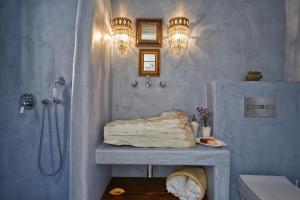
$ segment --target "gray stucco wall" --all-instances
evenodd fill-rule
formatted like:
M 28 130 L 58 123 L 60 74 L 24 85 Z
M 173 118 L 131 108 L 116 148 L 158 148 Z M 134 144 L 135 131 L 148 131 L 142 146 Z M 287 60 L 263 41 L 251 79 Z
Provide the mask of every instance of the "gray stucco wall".
M 230 200 L 238 200 L 238 194 L 236 190 L 236 182 L 238 174 L 278 175 L 285 176 L 294 183 L 300 176 L 299 166 L 300 164 L 300 137 L 299 132 L 300 126 L 299 122 L 300 118 L 300 82 L 295 82 L 291 83 L 287 82 L 212 82 L 208 90 L 210 106 L 214 115 L 213 132 L 214 136 L 223 140 L 227 143 L 231 154 L 231 168 Z M 276 97 L 276 117 L 270 118 L 244 118 L 244 97 L 256 97 L 255 96 Z
M 73 51 L 75 22 L 76 0 L 46 1 L 31 1 L 9 0 L 0 2 L 0 92 L 0 108 L 1 112 L 0 119 L 0 199 L 11 200 L 21 199 L 26 200 L 68 200 L 69 174 L 69 137 L 70 101 Z M 63 104 L 59 105 L 59 119 L 60 135 L 63 145 L 64 163 L 62 171 L 55 177 L 48 177 L 42 176 L 38 169 L 37 164 L 42 108 L 40 101 L 44 98 L 52 99 L 52 86 L 58 76 L 64 76 L 66 80 L 66 86 L 60 89 L 59 95 L 63 100 Z M 58 163 L 55 135 L 53 109 L 53 104 L 51 107 L 52 117 L 50 121 L 46 120 L 43 156 L 42 161 L 45 168 L 49 170 L 53 163 Z M 25 92 L 30 92 L 36 95 L 38 105 L 31 111 L 26 111 L 23 115 L 19 115 L 19 96 Z M 52 129 L 48 126 L 51 121 Z
M 183 109 L 190 114 L 194 113 L 197 105 L 206 104 L 207 82 L 211 80 L 243 80 L 246 72 L 251 69 L 257 69 L 263 72 L 265 80 L 284 80 L 284 51 L 285 29 L 285 13 L 283 0 L 256 0 L 252 1 L 236 0 L 189 0 L 185 1 L 175 0 L 112 0 L 113 16 L 126 16 L 132 19 L 139 18 L 163 18 L 164 22 L 163 31 L 164 37 L 163 46 L 161 50 L 161 78 L 151 78 L 153 84 L 152 88 L 144 87 L 144 78 L 138 77 L 138 49 L 133 44 L 128 56 L 123 57 L 113 54 L 113 101 L 112 114 L 113 119 L 127 119 L 144 117 L 157 114 L 163 111 L 175 108 Z M 178 15 L 187 16 L 190 20 L 191 35 L 188 49 L 183 56 L 174 56 L 168 49 L 166 33 L 169 18 Z M 124 176 L 128 175 L 139 176 L 146 176 L 146 166 L 113 166 L 113 176 Z M 169 173 L 172 168 L 164 168 L 155 166 L 155 176 L 163 176 Z M 164 89 L 159 87 L 159 80 L 166 80 L 168 86 Z M 131 88 L 131 80 L 138 80 L 140 85 L 136 88 Z
M 184 1 L 176 0 L 112 0 L 113 16 L 128 16 L 135 22 L 135 18 L 164 18 L 164 39 L 161 51 L 161 78 L 152 78 L 153 88 L 144 88 L 144 78 L 138 78 L 138 49 L 133 44 L 128 56 L 120 57 L 114 53 L 113 60 L 113 119 L 124 119 L 150 116 L 172 108 L 180 108 L 190 113 L 194 112 L 197 105 L 206 103 L 206 83 L 211 80 L 243 80 L 246 72 L 251 69 L 257 69 L 263 71 L 265 80 L 284 80 L 284 59 L 285 13 L 283 0 L 254 0 L 250 1 L 242 0 L 188 0 Z M 177 15 L 184 15 L 190 19 L 191 38 L 187 52 L 181 56 L 173 56 L 168 48 L 166 33 L 169 18 Z M 160 89 L 159 80 L 166 80 L 168 85 L 167 89 Z M 131 80 L 138 80 L 140 85 L 135 90 L 131 86 Z
M 112 58 L 112 72 L 109 46 L 103 41 L 92 41 L 94 33 L 98 31 L 105 32 L 109 23 L 110 13 L 110 1 L 92 0 L 85 1 L 79 0 L 77 19 L 76 55 L 74 65 L 72 101 L 71 169 L 70 186 L 71 191 L 70 200 L 91 200 L 98 199 L 111 175 L 110 168 L 95 165 L 94 150 L 101 141 L 104 124 L 112 119 L 125 119 L 150 116 L 172 108 L 180 108 L 192 114 L 197 105 L 206 103 L 206 85 L 209 80 L 242 80 L 248 70 L 253 68 L 263 71 L 265 80 L 282 80 L 284 76 L 285 5 L 283 0 L 226 0 L 189 0 L 185 1 L 175 0 L 112 0 L 113 16 L 128 16 L 133 20 L 138 17 L 159 17 L 164 19 L 164 35 L 166 35 L 167 22 L 173 16 L 180 14 L 189 17 L 191 24 L 191 37 L 188 50 L 184 55 L 177 57 L 169 53 L 166 36 L 163 43 L 161 66 L 161 77 L 152 79 L 153 87 L 148 89 L 143 86 L 144 78 L 137 77 L 138 50 L 133 44 L 128 56 L 121 58 L 115 54 Z M 11 1 L 0 1 L 0 60 L 0 110 L 5 114 L 0 116 L 0 198 L 5 200 L 16 199 L 41 199 L 46 200 L 59 199 L 68 199 L 69 175 L 68 151 L 69 147 L 69 124 L 72 68 L 74 45 L 74 35 L 77 0 L 51 1 Z M 40 104 L 32 111 L 19 116 L 18 97 L 23 92 L 33 92 L 39 101 L 46 97 L 51 98 L 52 83 L 60 75 L 65 76 L 67 83 L 65 89 L 60 95 L 64 97 L 64 103 L 59 110 L 61 133 L 64 144 L 65 163 L 62 173 L 54 179 L 41 176 L 37 168 L 37 156 L 41 111 Z M 125 175 L 144 176 L 146 171 L 144 167 L 135 167 L 130 166 L 127 171 L 125 167 L 113 167 L 113 175 Z M 289 174 L 290 166 L 282 162 L 277 171 L 268 171 L 269 165 L 264 166 L 265 170 L 252 172 L 259 173 L 282 173 L 293 179 L 300 174 Z M 292 7 L 287 6 L 287 18 L 292 17 L 291 22 L 297 24 L 299 17 L 297 12 L 289 11 Z M 169 169 L 156 167 L 155 175 L 166 175 Z M 162 90 L 158 85 L 161 79 L 167 80 L 168 87 Z M 139 80 L 139 87 L 135 89 L 131 88 L 131 80 Z M 296 68 L 291 74 L 286 74 L 287 79 L 295 80 L 293 72 L 299 73 Z M 289 50 L 298 52 L 298 42 Z M 296 128 L 294 123 L 289 129 L 289 134 Z M 276 163 L 273 156 L 269 163 Z M 291 60 L 298 58 L 293 53 Z M 288 26 L 288 35 L 291 27 L 296 25 Z M 287 90 L 284 94 L 292 96 Z M 234 199 L 237 193 L 232 192 Z M 296 31 L 297 39 L 300 31 Z M 298 91 L 298 86 L 292 87 Z
M 103 38 L 96 40 L 95 35 L 100 32 L 103 36 L 107 32 L 110 24 L 110 0 L 87 0 L 89 1 L 80 0 L 77 15 L 76 43 L 74 64 L 72 96 L 71 141 L 71 155 L 70 196 L 70 200 L 99 200 L 111 176 L 111 170 L 109 166 L 104 166 L 96 165 L 95 158 L 95 148 L 102 142 L 104 125 L 111 120 L 111 105 L 112 81 L 110 47 Z
M 285 67 L 285 79 L 289 81 L 299 81 L 300 79 L 300 1 L 298 0 L 287 0 L 285 1 L 286 13 L 286 24 L 287 28 L 286 35 L 286 46 Z

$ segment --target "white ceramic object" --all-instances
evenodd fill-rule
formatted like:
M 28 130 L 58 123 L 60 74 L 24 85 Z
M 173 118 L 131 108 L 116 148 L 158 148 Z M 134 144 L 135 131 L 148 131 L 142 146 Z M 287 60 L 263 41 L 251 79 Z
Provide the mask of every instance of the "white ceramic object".
M 202 127 L 202 133 L 203 137 L 209 137 L 211 132 L 211 127 L 209 126 L 205 127 Z
M 228 145 L 224 142 L 220 140 L 215 139 L 216 144 L 211 144 L 203 143 L 200 141 L 201 137 L 199 138 L 195 138 L 195 142 L 199 144 L 206 145 L 204 146 L 217 147 L 223 147 Z
M 193 121 L 189 124 L 191 124 L 191 128 L 194 136 L 196 139 L 197 136 L 199 124 L 197 123 L 199 122 Z

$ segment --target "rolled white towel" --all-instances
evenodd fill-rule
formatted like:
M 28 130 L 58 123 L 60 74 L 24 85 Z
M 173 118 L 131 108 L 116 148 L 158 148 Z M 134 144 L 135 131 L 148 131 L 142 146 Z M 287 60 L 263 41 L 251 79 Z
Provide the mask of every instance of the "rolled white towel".
M 168 176 L 166 183 L 167 190 L 170 194 L 171 193 L 177 197 L 181 200 L 202 200 L 205 194 L 206 189 L 207 185 L 206 180 L 206 176 L 204 170 L 200 168 L 188 167 L 190 168 L 178 168 L 172 173 Z
M 180 198 L 180 200 L 196 200 L 200 197 L 202 193 L 205 193 L 205 191 L 201 191 L 201 189 L 196 182 L 192 179 L 186 176 L 182 175 L 177 175 L 179 176 L 175 176 L 169 179 L 167 183 L 167 191 Z
M 202 195 L 200 194 L 205 194 L 205 189 L 200 187 L 199 186 L 192 178 L 188 178 L 188 180 L 185 186 L 185 190 L 186 196 L 190 198 L 192 200 L 197 199 Z
M 176 196 L 181 195 L 179 194 L 183 193 L 184 188 L 185 190 L 185 185 L 187 181 L 187 177 L 185 176 L 175 176 L 177 177 L 172 177 L 167 183 L 167 190 Z

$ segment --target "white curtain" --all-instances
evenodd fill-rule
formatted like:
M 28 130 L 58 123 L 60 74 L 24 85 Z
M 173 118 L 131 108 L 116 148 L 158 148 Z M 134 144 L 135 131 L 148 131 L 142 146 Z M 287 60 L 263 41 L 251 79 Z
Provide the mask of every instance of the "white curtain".
M 286 45 L 285 66 L 285 79 L 288 81 L 300 81 L 300 0 L 287 0 L 285 1 L 286 9 L 286 19 L 287 23 L 286 40 Z

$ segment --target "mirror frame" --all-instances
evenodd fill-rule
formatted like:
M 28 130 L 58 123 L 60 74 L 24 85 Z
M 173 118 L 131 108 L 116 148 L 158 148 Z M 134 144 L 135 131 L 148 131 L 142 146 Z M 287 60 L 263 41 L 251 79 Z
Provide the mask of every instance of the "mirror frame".
M 136 21 L 136 46 L 139 47 L 162 47 L 162 25 L 163 19 L 159 18 L 137 18 Z M 142 40 L 142 24 L 147 24 L 156 25 L 156 40 Z
M 146 76 L 148 75 L 152 77 L 159 77 L 160 75 L 160 49 L 140 49 L 139 52 L 139 76 Z M 144 71 L 144 54 L 155 54 L 155 70 L 153 71 Z

